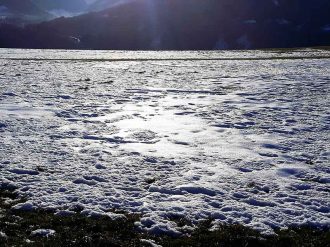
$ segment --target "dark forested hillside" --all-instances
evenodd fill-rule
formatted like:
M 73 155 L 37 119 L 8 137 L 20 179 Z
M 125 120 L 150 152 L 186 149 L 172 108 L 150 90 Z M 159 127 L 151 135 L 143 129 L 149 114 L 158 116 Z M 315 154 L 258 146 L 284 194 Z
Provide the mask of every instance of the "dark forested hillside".
M 3 25 L 0 29 L 0 47 L 60 48 L 107 49 L 228 49 L 313 46 L 330 45 L 330 1 L 324 0 L 293 0 L 289 1 L 283 0 L 202 0 L 132 0 L 99 12 L 95 12 L 71 18 L 62 18 L 36 25 L 31 25 L 24 28 L 10 27 Z M 15 35 L 7 35 L 12 31 Z

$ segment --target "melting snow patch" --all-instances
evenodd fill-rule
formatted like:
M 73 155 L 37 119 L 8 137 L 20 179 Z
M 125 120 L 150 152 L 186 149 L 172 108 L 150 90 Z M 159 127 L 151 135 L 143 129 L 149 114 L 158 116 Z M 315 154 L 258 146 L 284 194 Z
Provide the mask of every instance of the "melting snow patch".
M 9 170 L 9 172 L 22 175 L 38 175 L 39 173 L 40 172 L 33 170 L 21 169 L 15 168 L 17 169 L 13 169 Z
M 277 172 L 278 174 L 279 175 L 285 177 L 293 176 L 298 174 L 303 170 L 300 168 L 280 168 L 280 170 L 279 168 Z
M 157 186 L 150 186 L 149 188 L 149 192 L 157 192 L 163 194 L 176 195 L 180 195 L 182 194 L 182 190 L 178 189 L 173 189 L 165 188 Z
M 152 232 L 168 232 L 175 235 L 181 230 L 170 217 L 184 217 L 196 221 L 214 216 L 221 224 L 239 222 L 264 232 L 270 232 L 273 226 L 285 227 L 292 224 L 323 224 L 328 223 L 329 203 L 329 135 L 328 59 L 287 59 L 279 61 L 273 57 L 291 56 L 296 58 L 310 56 L 329 56 L 329 50 L 306 50 L 281 53 L 270 51 L 218 52 L 145 52 L 141 53 L 121 52 L 75 52 L 12 50 L 0 50 L 4 57 L 41 57 L 82 58 L 82 61 L 38 63 L 33 61 L 23 62 L 19 60 L 3 61 L 13 66 L 3 66 L 1 71 L 6 95 L 0 105 L 0 147 L 0 189 L 17 189 L 20 195 L 28 197 L 29 201 L 12 208 L 31 211 L 37 207 L 59 210 L 58 214 L 69 214 L 82 211 L 87 217 L 107 216 L 113 218 L 122 217 L 107 211 L 114 208 L 143 214 L 139 227 Z M 172 61 L 116 62 L 92 61 L 86 64 L 83 60 L 86 56 L 90 58 L 137 57 L 170 57 Z M 232 61 L 210 60 L 176 61 L 172 58 L 179 57 L 240 58 Z M 12 80 L 13 67 L 22 73 L 18 80 Z M 246 36 L 237 41 L 243 46 L 249 46 Z M 241 61 L 243 57 L 268 58 L 262 61 L 245 59 Z M 101 83 L 114 78 L 115 82 L 108 84 Z M 78 80 L 92 74 L 92 79 Z
M 107 180 L 101 177 L 95 175 L 91 176 L 89 176 L 85 175 L 84 177 L 83 175 L 84 179 L 91 181 L 89 180 L 93 180 L 99 182 L 107 182 Z
M 5 233 L 0 231 L 0 239 L 7 239 L 8 238 L 6 234 Z
M 1 105 L 0 106 L 0 117 L 3 118 L 8 118 L 13 117 L 30 119 L 28 118 L 35 118 L 52 117 L 54 114 L 54 109 L 51 109 L 39 107 L 34 107 L 27 104 L 3 104 Z
M 177 187 L 179 190 L 184 192 L 185 191 L 192 194 L 202 194 L 210 196 L 215 196 L 216 194 L 216 192 L 214 190 L 192 185 L 182 185 Z
M 100 210 L 96 211 L 97 210 L 84 209 L 86 210 L 81 211 L 81 214 L 89 217 L 96 218 L 104 217 L 108 217 L 112 220 L 115 220 L 126 219 L 126 216 L 122 214 L 118 214 L 110 212 L 105 212 Z
M 59 216 L 68 217 L 66 216 L 71 216 L 75 214 L 75 212 L 67 210 L 61 210 L 57 212 L 56 211 L 55 215 Z
M 36 207 L 30 202 L 26 202 L 24 203 L 20 203 L 12 207 L 13 210 L 28 211 L 32 211 L 36 209 Z
M 13 182 L 9 180 L 4 178 L 4 180 L 3 178 L 1 182 L 0 180 L 0 189 L 10 189 L 8 190 L 16 189 L 18 188 L 16 184 Z
M 163 247 L 161 245 L 155 244 L 157 243 L 153 240 L 141 239 L 140 242 L 144 244 L 147 244 L 151 247 Z
M 77 178 L 79 179 L 75 179 L 73 182 L 73 183 L 78 184 L 85 184 L 91 186 L 96 185 L 97 183 L 97 182 L 92 180 L 88 180 L 84 178 Z
M 267 207 L 272 207 L 276 206 L 276 204 L 272 202 L 263 201 L 258 199 L 251 198 L 243 201 L 253 206 L 264 207 L 269 206 Z
M 146 230 L 152 234 L 158 235 L 163 234 L 169 235 L 172 236 L 180 236 L 182 233 L 175 229 L 175 227 L 169 223 L 157 223 L 159 224 L 155 224 L 148 229 Z
M 47 238 L 52 236 L 55 235 L 55 230 L 49 229 L 38 229 L 31 232 L 31 234 L 32 237 L 45 237 Z
M 106 169 L 106 167 L 105 166 L 100 164 L 96 164 L 95 167 L 97 169 Z

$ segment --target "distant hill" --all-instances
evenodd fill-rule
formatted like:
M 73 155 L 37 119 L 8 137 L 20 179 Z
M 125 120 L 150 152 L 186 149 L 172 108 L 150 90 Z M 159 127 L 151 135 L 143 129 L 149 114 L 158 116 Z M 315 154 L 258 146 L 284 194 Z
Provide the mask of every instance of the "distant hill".
M 12 23 L 22 25 L 30 23 L 35 23 L 50 20 L 55 18 L 59 16 L 73 16 L 77 13 L 81 13 L 87 10 L 88 5 L 86 4 L 85 0 L 21 0 L 0 0 L 0 22 Z
M 2 25 L 0 29 L 0 47 L 7 47 L 85 49 L 170 49 L 174 50 L 189 49 L 247 49 L 275 47 L 281 48 L 307 46 L 330 45 L 330 1 L 323 0 L 213 0 L 133 0 L 116 4 L 107 9 L 70 18 L 62 18 L 36 25 L 31 25 L 24 28 Z

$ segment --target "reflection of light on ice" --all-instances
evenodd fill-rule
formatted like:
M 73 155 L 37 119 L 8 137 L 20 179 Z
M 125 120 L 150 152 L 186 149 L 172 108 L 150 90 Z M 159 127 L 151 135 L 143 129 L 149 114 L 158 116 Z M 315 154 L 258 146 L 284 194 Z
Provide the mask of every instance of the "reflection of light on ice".
M 155 141 L 149 143 L 134 141 L 122 144 L 121 148 L 145 154 L 150 154 L 168 157 L 182 156 L 214 155 L 216 154 L 222 157 L 244 156 L 253 155 L 250 151 L 242 146 L 243 138 L 237 130 L 224 131 L 220 131 L 216 128 L 208 125 L 207 121 L 194 115 L 196 112 L 189 111 L 185 113 L 184 109 L 187 104 L 198 104 L 207 107 L 218 98 L 213 95 L 204 95 L 202 96 L 197 94 L 192 96 L 183 95 L 175 96 L 171 95 L 159 100 L 156 104 L 154 102 L 148 101 L 134 105 L 132 104 L 127 104 L 114 113 L 97 119 L 108 122 L 116 127 L 120 131 L 115 135 L 128 140 L 136 132 L 150 131 L 156 134 Z

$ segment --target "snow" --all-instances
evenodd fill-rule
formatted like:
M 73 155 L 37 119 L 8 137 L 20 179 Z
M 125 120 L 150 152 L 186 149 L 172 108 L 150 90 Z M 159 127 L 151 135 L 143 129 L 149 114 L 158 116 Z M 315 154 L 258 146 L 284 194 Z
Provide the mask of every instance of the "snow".
M 6 190 L 8 189 L 11 190 L 17 189 L 17 187 L 15 183 L 5 178 L 1 178 L 1 181 L 0 188 Z M 4 163 L 7 164 L 7 162 Z
M 26 104 L 2 104 L 0 107 L 0 117 L 3 119 L 12 117 L 27 118 L 37 118 L 48 117 L 52 115 L 52 112 L 48 109 L 42 108 L 44 107 L 39 107 L 35 108 Z M 6 96 L 16 96 L 15 94 L 11 93 L 4 93 L 1 95 Z
M 86 210 L 81 211 L 81 214 L 86 216 L 94 218 L 103 217 L 108 217 L 113 220 L 122 219 L 127 219 L 125 218 L 127 217 L 122 214 L 118 214 L 109 212 L 105 212 L 100 209 L 96 210 L 90 210 L 86 209 Z
M 9 170 L 9 172 L 17 174 L 19 174 L 24 175 L 22 174 L 29 175 L 38 175 L 39 173 L 38 171 L 23 169 L 13 169 Z
M 5 233 L 0 231 L 0 239 L 7 239 L 8 237 Z
M 46 237 L 50 237 L 54 235 L 55 235 L 55 231 L 51 229 L 38 229 L 36 230 L 31 232 L 31 236 Z
M 30 211 L 31 211 L 37 208 L 30 202 L 26 202 L 24 203 L 20 203 L 12 207 L 13 210 Z
M 330 207 L 329 185 L 330 181 L 329 159 L 330 155 L 329 51 L 308 49 L 283 52 L 270 51 L 196 52 L 52 51 L 0 49 L 0 188 L 13 188 L 29 201 L 13 206 L 18 210 L 33 210 L 38 207 L 56 209 L 58 215 L 69 215 L 78 211 L 89 217 L 107 216 L 113 218 L 125 216 L 112 213 L 114 208 L 143 215 L 141 221 L 135 223 L 138 228 L 154 233 L 180 234 L 190 227 L 179 227 L 171 218 L 185 217 L 195 223 L 213 216 L 215 223 L 240 223 L 270 234 L 274 227 L 307 224 L 319 226 L 329 225 Z
M 154 240 L 142 239 L 139 241 L 144 244 L 148 244 L 148 246 L 153 247 L 162 247 L 160 245 L 156 244 Z

